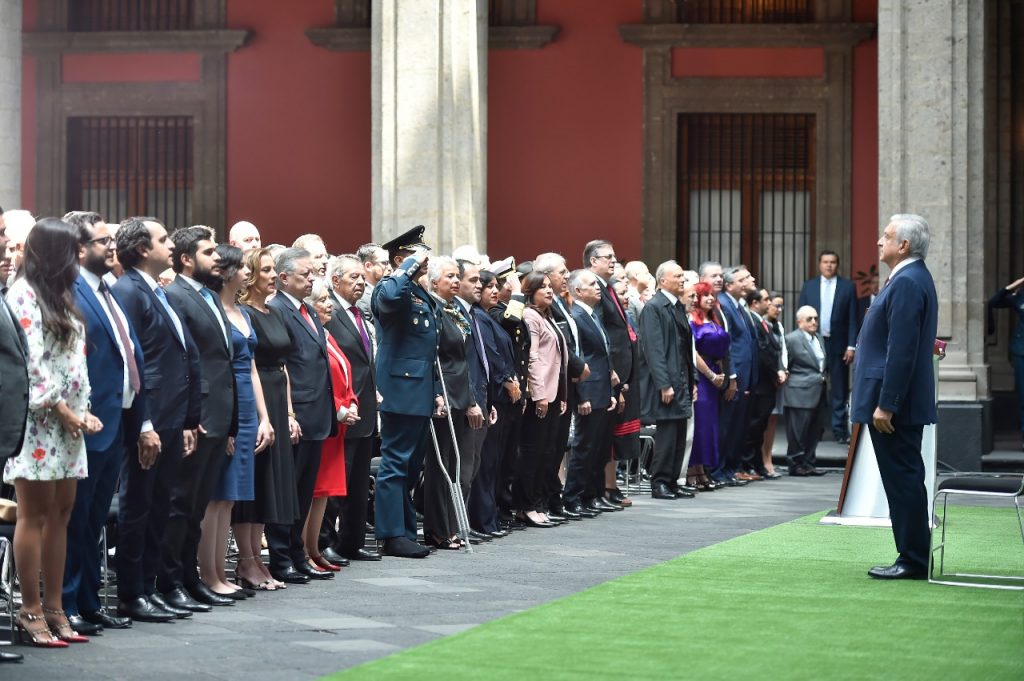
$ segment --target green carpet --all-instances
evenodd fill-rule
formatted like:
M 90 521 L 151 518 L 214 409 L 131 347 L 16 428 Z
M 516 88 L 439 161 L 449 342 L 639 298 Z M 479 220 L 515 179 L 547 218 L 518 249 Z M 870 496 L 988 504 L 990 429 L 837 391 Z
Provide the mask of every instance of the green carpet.
M 330 676 L 347 680 L 426 679 L 521 680 L 602 679 L 976 679 L 1024 680 L 1024 593 L 932 585 L 922 581 L 884 582 L 868 579 L 866 569 L 874 564 L 889 564 L 895 556 L 890 530 L 820 526 L 817 514 L 703 549 L 559 600 Z M 951 506 L 948 533 L 962 532 L 972 538 L 947 552 L 947 569 L 1024 574 L 1024 550 L 1013 510 Z

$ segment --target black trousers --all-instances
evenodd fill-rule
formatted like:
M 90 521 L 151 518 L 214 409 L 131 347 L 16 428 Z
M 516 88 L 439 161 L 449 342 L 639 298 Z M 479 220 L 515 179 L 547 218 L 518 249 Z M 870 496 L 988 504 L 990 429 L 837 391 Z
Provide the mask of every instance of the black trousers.
M 499 475 L 502 459 L 512 426 L 518 427 L 518 417 L 521 413 L 518 407 L 505 403 L 497 403 L 495 407 L 497 414 L 497 421 L 488 428 L 482 445 L 479 469 L 469 494 L 467 511 L 471 527 L 477 531 L 492 532 L 499 529 L 496 497 L 499 484 Z
M 719 447 L 721 464 L 718 470 L 730 475 L 741 469 L 743 457 L 743 450 L 748 422 L 750 395 L 738 392 L 734 400 L 730 401 L 722 400 L 719 415 Z
M 543 419 L 536 416 L 536 402 L 528 401 L 522 422 L 521 429 L 520 455 L 512 488 L 513 504 L 516 509 L 523 512 L 539 510 L 544 508 L 547 495 L 545 486 L 547 471 L 546 464 L 554 458 L 554 453 L 557 449 L 556 439 L 558 434 L 559 416 L 557 405 L 549 404 L 547 413 Z
M 504 444 L 499 451 L 495 484 L 495 500 L 499 516 L 511 519 L 511 512 L 514 507 L 512 490 L 514 478 L 519 467 L 519 456 L 522 431 L 523 411 L 523 403 L 517 404 L 510 404 L 498 403 L 497 408 L 499 421 L 506 417 L 507 434 L 504 439 Z
M 660 484 L 664 484 L 674 491 L 678 486 L 677 482 L 681 474 L 686 451 L 687 419 L 672 419 L 670 420 L 657 420 L 654 449 L 650 470 L 652 487 Z
M 302 439 L 293 448 L 298 504 L 299 502 L 299 517 L 290 524 L 267 524 L 265 530 L 269 551 L 271 569 L 277 572 L 283 572 L 289 568 L 298 566 L 305 562 L 306 558 L 302 535 L 303 530 L 311 505 L 317 474 L 319 470 L 323 440 L 310 440 Z
M 776 402 L 776 391 L 767 394 L 757 393 L 752 393 L 748 410 L 748 425 L 743 450 L 742 464 L 744 468 L 759 471 L 763 468 L 762 455 L 762 445 L 766 429 Z
M 888 500 L 894 538 L 899 555 L 899 561 L 922 570 L 927 570 L 930 544 L 929 514 L 925 484 L 925 469 L 921 453 L 923 426 L 898 425 L 892 434 L 883 434 L 875 428 L 873 424 L 868 424 L 872 444 L 875 452 L 884 489 Z
M 610 412 L 603 408 L 599 408 L 586 415 L 576 414 L 576 438 L 568 457 L 564 499 L 566 505 L 574 505 L 596 498 L 604 496 L 604 469 L 611 457 L 615 412 Z
M 555 450 L 551 452 L 551 457 L 546 465 L 544 485 L 545 505 L 545 510 L 557 511 L 563 508 L 563 486 L 559 475 L 563 459 L 567 457 L 567 451 L 570 445 L 569 438 L 572 425 L 572 416 L 579 404 L 571 389 L 567 398 L 567 406 L 565 414 L 557 414 L 558 407 L 557 403 L 550 404 L 548 409 L 555 408 L 558 419 L 558 427 L 555 444 Z
M 143 470 L 139 464 L 136 442 L 125 447 L 121 466 L 118 517 L 118 542 L 116 559 L 118 599 L 123 602 L 154 593 L 156 577 L 162 563 L 163 539 L 169 515 L 172 482 L 176 479 L 183 452 L 183 435 L 181 429 L 158 431 L 162 450 L 150 470 Z
M 432 442 L 424 454 L 423 499 L 423 527 L 425 536 L 432 535 L 440 539 L 446 539 L 456 534 L 459 528 L 451 491 L 445 476 L 445 471 L 454 484 L 459 484 L 456 471 L 456 455 L 452 437 L 452 431 L 446 418 L 434 418 L 432 422 L 437 436 L 438 448 L 435 452 Z M 465 410 L 452 409 L 451 416 L 456 440 L 459 446 L 460 454 L 469 444 L 468 434 L 470 430 L 466 419 Z
M 346 438 L 344 446 L 345 455 L 347 495 L 329 498 L 319 538 L 319 549 L 331 547 L 340 554 L 349 557 L 365 547 L 366 530 L 365 526 L 368 514 L 369 474 L 375 439 L 372 435 L 360 438 Z
M 163 593 L 180 586 L 191 587 L 199 583 L 197 552 L 201 534 L 200 524 L 217 483 L 227 463 L 226 448 L 228 437 L 211 437 L 199 433 L 194 453 L 181 459 L 175 482 L 171 490 L 170 513 L 164 530 L 162 564 L 157 580 L 157 588 Z
M 824 339 L 824 350 L 826 357 L 826 368 L 829 378 L 829 410 L 833 434 L 847 436 L 849 435 L 847 413 L 847 399 L 849 395 L 849 383 L 850 367 L 842 360 L 846 348 L 837 338 L 837 346 L 832 345 L 832 337 Z
M 460 484 L 464 500 L 467 504 L 471 494 L 473 483 L 479 472 L 483 447 L 490 426 L 487 423 L 487 414 L 485 414 L 484 425 L 479 429 L 472 429 L 467 426 L 464 436 L 460 443 Z
M 823 395 L 822 400 L 817 407 L 807 409 L 791 407 L 785 407 L 786 429 L 788 444 L 786 457 L 790 467 L 801 465 L 815 466 L 816 462 L 816 448 L 820 441 L 824 430 L 826 403 L 827 398 Z

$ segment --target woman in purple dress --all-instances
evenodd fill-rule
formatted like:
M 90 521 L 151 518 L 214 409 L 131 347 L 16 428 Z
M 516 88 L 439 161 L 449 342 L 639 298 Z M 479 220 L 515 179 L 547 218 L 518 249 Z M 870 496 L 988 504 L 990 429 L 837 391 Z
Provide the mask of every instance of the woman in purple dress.
M 690 323 L 697 353 L 697 365 L 700 376 L 698 382 L 698 398 L 694 405 L 694 427 L 692 449 L 687 475 L 688 485 L 694 486 L 703 491 L 713 491 L 716 487 L 707 474 L 704 466 L 714 469 L 719 463 L 718 441 L 719 437 L 718 421 L 720 392 L 725 384 L 725 369 L 722 362 L 728 355 L 730 340 L 728 332 L 715 321 L 715 309 L 717 302 L 710 284 L 705 282 L 696 283 L 697 304 L 692 311 Z

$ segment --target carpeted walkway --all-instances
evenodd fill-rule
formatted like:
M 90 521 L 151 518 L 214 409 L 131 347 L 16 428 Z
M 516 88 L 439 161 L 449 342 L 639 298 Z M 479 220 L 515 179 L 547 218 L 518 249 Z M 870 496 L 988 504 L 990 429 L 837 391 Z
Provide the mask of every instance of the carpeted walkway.
M 878 582 L 865 576 L 871 563 L 888 564 L 894 557 L 889 530 L 818 526 L 817 514 L 718 544 L 576 594 L 338 674 L 339 679 L 536 679 L 555 680 L 608 678 L 641 679 L 983 679 L 987 681 L 1024 679 L 1024 593 L 937 586 L 922 582 Z M 970 539 L 946 554 L 951 568 L 962 570 L 984 569 L 1024 575 L 1024 550 L 1013 510 L 953 507 L 948 531 L 969 533 Z

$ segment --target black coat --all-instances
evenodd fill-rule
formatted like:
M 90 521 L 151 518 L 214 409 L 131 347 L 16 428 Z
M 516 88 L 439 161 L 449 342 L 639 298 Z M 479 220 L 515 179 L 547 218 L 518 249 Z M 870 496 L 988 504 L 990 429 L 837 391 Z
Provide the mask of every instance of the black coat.
M 375 363 L 372 357 L 368 356 L 351 312 L 345 309 L 333 290 L 331 296 L 334 308 L 332 319 L 325 327 L 345 354 L 352 368 L 351 382 L 359 402 L 359 420 L 356 424 L 348 426 L 345 438 L 360 438 L 375 435 L 377 428 L 377 396 Z M 364 325 L 369 336 L 370 331 L 367 321 L 364 316 Z
M 18 455 L 21 449 L 27 421 L 28 399 L 27 342 L 24 333 L 4 301 L 0 306 L 0 312 L 10 320 L 10 324 L 0 322 L 0 414 L 4 414 L 0 421 L 0 466 L 5 459 Z
M 656 420 L 675 420 L 689 418 L 692 414 L 692 387 L 697 383 L 697 374 L 693 359 L 693 338 L 685 312 L 681 304 L 675 304 L 659 291 L 643 308 L 639 322 L 641 330 L 641 361 L 651 377 L 647 394 L 641 396 L 644 413 L 650 415 Z M 661 400 L 660 390 L 670 388 L 674 389 L 674 400 L 666 405 Z

